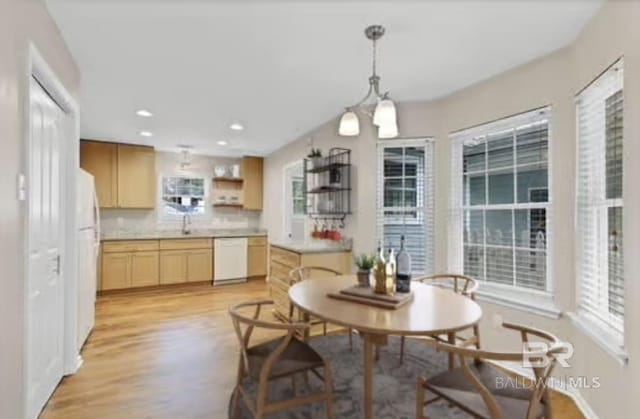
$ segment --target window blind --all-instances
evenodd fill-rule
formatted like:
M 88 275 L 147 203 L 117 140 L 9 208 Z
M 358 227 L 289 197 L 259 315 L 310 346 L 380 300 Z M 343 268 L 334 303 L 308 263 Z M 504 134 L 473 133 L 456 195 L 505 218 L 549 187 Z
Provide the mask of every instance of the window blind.
M 391 140 L 379 141 L 377 147 L 378 160 L 377 165 L 377 239 L 387 248 L 392 247 L 398 250 L 401 236 L 405 235 L 405 246 L 412 259 L 412 269 L 415 275 L 432 273 L 434 268 L 434 196 L 433 141 L 429 139 L 417 140 Z
M 623 146 L 623 61 L 621 58 L 579 94 L 576 99 L 578 153 L 577 172 L 577 238 L 578 248 L 577 257 L 578 311 L 606 330 L 612 331 L 621 345 L 623 339 L 624 303 L 623 236 L 623 196 L 622 192 L 623 178 L 622 156 Z
M 548 245 L 551 236 L 548 174 L 549 108 L 543 108 L 451 134 L 451 195 L 449 229 L 449 266 L 453 271 L 462 272 L 480 280 L 501 285 L 543 291 L 548 291 Z

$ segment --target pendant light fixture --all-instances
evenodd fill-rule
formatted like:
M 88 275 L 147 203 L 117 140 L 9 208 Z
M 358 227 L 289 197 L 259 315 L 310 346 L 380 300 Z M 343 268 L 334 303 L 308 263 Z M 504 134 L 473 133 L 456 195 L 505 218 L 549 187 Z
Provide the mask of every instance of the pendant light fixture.
M 372 74 L 369 78 L 369 89 L 366 95 L 362 100 L 355 104 L 346 108 L 345 112 L 340 119 L 339 132 L 340 136 L 357 136 L 360 132 L 359 121 L 357 112 L 360 111 L 370 116 L 374 125 L 378 127 L 378 138 L 394 138 L 398 136 L 397 117 L 395 104 L 389 97 L 387 92 L 383 94 L 380 91 L 380 78 L 377 74 L 376 70 L 377 48 L 377 41 L 385 34 L 385 28 L 380 25 L 373 25 L 365 28 L 365 36 L 372 41 L 373 48 L 372 55 Z M 376 100 L 373 115 L 365 109 L 373 95 Z

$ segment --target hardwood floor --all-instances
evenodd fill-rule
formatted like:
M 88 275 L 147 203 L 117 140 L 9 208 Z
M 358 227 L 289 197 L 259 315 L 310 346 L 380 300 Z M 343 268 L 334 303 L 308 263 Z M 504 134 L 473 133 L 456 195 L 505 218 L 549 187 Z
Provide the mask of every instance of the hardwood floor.
M 43 419 L 164 418 L 171 419 L 226 418 L 229 396 L 234 384 L 238 359 L 238 345 L 227 311 L 228 306 L 236 302 L 269 297 L 264 281 L 253 281 L 248 283 L 214 288 L 209 285 L 193 285 L 181 287 L 103 296 L 99 297 L 96 310 L 96 326 L 82 353 L 84 364 L 76 375 L 64 378 L 41 415 Z M 583 417 L 571 400 L 564 396 L 554 394 L 554 410 L 558 418 L 577 419 Z M 264 333 L 256 333 L 256 339 L 269 337 Z

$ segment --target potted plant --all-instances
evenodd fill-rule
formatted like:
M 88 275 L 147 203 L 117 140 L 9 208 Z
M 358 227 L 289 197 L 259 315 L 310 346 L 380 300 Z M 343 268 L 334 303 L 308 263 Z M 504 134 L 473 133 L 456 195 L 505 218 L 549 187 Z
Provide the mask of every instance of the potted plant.
M 370 286 L 372 277 L 372 272 L 375 265 L 376 257 L 373 255 L 362 254 L 355 258 L 355 263 L 358 268 L 357 277 L 358 281 L 358 285 L 362 287 L 366 287 Z
M 317 168 L 322 166 L 323 164 L 322 154 L 320 149 L 318 149 L 312 148 L 310 152 L 307 157 L 310 159 L 311 164 L 312 168 Z

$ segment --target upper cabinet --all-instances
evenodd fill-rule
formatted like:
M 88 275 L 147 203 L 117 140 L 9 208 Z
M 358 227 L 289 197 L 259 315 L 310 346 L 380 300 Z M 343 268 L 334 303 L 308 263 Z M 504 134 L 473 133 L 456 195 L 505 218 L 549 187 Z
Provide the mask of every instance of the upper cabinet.
M 118 204 L 117 199 L 118 195 L 117 186 L 117 144 L 89 141 L 80 141 L 80 166 L 85 170 L 93 175 L 95 179 L 95 186 L 98 200 L 100 207 L 107 208 L 117 208 Z
M 154 208 L 156 200 L 155 152 L 153 148 L 141 146 L 125 145 L 118 144 L 118 206 L 121 208 Z
M 263 198 L 263 157 L 254 157 L 246 156 L 242 158 L 241 169 L 243 180 L 243 208 L 247 210 L 262 210 Z
M 128 208 L 151 209 L 155 207 L 156 195 L 155 150 L 151 147 L 81 140 L 80 149 L 80 166 L 95 177 L 96 191 L 101 208 Z

